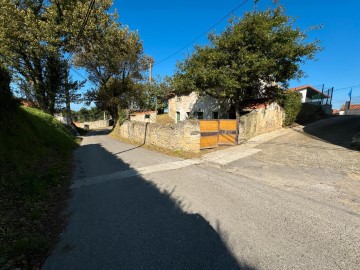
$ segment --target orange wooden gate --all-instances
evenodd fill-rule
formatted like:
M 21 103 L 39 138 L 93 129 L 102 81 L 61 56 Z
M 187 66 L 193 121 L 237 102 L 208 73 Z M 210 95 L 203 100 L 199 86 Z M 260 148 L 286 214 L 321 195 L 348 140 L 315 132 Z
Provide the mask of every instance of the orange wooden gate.
M 201 136 L 200 141 L 200 149 L 202 149 L 218 147 L 218 145 L 237 145 L 238 129 L 238 124 L 237 120 L 221 119 L 217 120 L 213 119 L 214 120 L 199 120 Z

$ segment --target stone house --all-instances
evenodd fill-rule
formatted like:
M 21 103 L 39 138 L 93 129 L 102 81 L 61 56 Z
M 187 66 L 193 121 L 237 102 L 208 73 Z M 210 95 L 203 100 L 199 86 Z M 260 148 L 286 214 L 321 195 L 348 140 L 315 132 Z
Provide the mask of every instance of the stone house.
M 144 122 L 155 123 L 156 123 L 157 113 L 156 111 L 142 111 L 140 112 L 134 112 L 130 113 L 130 121 Z
M 197 92 L 193 92 L 188 95 L 175 95 L 171 97 L 168 101 L 168 115 L 177 123 L 187 119 L 221 119 L 235 118 L 234 113 L 229 112 L 230 106 L 230 102 L 222 101 L 207 95 L 201 97 Z

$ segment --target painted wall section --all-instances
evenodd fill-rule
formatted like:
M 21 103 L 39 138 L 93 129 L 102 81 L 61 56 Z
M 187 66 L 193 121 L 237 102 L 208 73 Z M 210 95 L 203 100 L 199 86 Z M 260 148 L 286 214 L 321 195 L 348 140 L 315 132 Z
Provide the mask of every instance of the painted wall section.
M 308 100 L 306 100 L 307 89 L 302 90 L 297 92 L 300 93 L 302 95 L 301 98 L 301 102 L 304 103 Z

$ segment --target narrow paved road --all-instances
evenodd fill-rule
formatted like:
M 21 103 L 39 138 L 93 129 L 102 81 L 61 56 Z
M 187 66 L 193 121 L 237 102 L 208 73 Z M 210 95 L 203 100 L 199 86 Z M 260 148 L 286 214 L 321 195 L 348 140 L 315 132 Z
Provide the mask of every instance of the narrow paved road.
M 301 155 L 314 153 L 307 147 L 301 147 L 301 143 L 313 143 L 317 140 L 295 131 L 287 130 L 271 140 L 249 141 L 249 145 L 237 146 L 231 150 L 235 158 L 220 163 L 211 155 L 201 160 L 183 160 L 163 155 L 119 142 L 105 135 L 87 136 L 75 154 L 77 164 L 72 187 L 73 193 L 69 209 L 69 223 L 53 253 L 44 264 L 44 269 L 360 269 L 360 215 L 352 208 L 334 199 L 326 192 L 313 192 L 308 188 L 301 189 L 307 181 L 301 176 L 310 175 L 309 181 L 318 181 L 329 176 L 318 170 L 315 174 L 310 174 L 312 157 L 308 159 Z M 315 151 L 346 156 L 358 158 L 358 153 L 321 141 L 321 147 L 328 149 Z M 273 157 L 277 154 L 284 155 L 290 151 L 289 156 Z M 294 154 L 295 150 L 301 153 L 299 158 Z M 299 159 L 306 160 L 301 164 L 296 163 Z M 357 174 L 356 170 L 348 174 Z

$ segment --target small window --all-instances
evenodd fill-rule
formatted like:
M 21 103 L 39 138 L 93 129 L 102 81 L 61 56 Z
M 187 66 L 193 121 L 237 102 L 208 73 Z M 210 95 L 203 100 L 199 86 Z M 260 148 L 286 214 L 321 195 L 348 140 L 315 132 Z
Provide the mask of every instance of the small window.
M 234 112 L 229 112 L 229 119 L 236 119 L 236 113 Z
M 181 101 L 181 96 L 177 96 L 177 101 Z
M 150 114 L 145 114 L 145 119 L 150 119 Z
M 212 116 L 213 119 L 218 119 L 219 117 L 219 116 L 218 112 L 213 112 L 212 114 L 213 118 Z
M 197 119 L 203 119 L 203 112 L 195 112 L 194 115 Z

